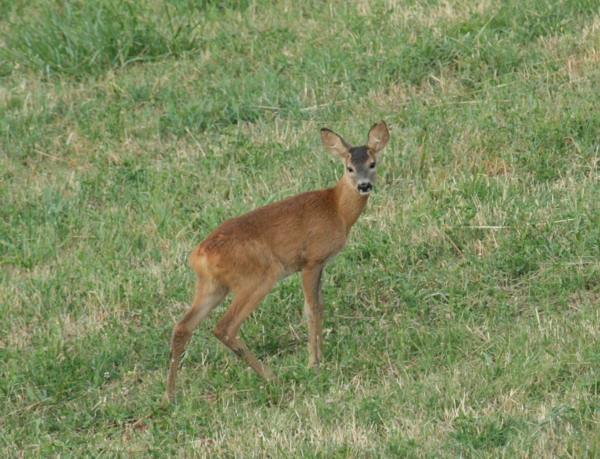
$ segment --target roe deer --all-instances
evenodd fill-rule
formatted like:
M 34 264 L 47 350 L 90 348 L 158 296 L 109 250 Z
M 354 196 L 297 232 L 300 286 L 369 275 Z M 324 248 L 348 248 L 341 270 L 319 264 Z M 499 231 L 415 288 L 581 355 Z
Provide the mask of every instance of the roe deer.
M 309 336 L 309 366 L 317 370 L 322 359 L 322 323 L 324 302 L 321 287 L 321 277 L 324 266 L 343 248 L 351 228 L 361 213 L 375 182 L 377 154 L 388 142 L 389 134 L 385 121 L 380 121 L 371 128 L 366 145 L 354 148 L 341 137 L 328 129 L 321 129 L 321 136 L 325 148 L 344 162 L 345 172 L 336 185 L 326 189 L 306 192 L 256 209 L 222 223 L 194 248 L 188 260 L 196 275 L 196 291 L 191 307 L 173 329 L 169 372 L 163 404 L 167 404 L 174 400 L 175 381 L 181 354 L 194 329 L 225 297 L 230 290 L 234 292 L 233 301 L 214 329 L 214 333 L 221 342 L 246 361 L 264 379 L 276 379 L 275 373 L 252 354 L 238 335 L 241 324 L 268 294 L 277 281 L 295 272 L 301 271 Z

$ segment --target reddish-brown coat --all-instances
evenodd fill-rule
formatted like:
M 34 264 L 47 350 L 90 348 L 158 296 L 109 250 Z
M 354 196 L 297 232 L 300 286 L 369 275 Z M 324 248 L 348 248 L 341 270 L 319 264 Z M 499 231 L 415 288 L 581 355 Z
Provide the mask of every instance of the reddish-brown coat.
M 214 329 L 214 334 L 237 355 L 244 359 L 265 379 L 276 379 L 275 374 L 252 354 L 237 334 L 241 324 L 269 292 L 277 280 L 301 270 L 309 332 L 309 366 L 318 369 L 322 356 L 322 336 L 323 298 L 321 290 L 321 275 L 324 267 L 343 247 L 351 229 L 364 208 L 376 177 L 375 166 L 378 151 L 385 147 L 390 137 L 385 122 L 381 121 L 371 128 L 366 146 L 353 148 L 341 137 L 325 128 L 321 134 L 325 148 L 344 162 L 345 172 L 336 185 L 327 189 L 305 192 L 278 202 L 258 208 L 238 217 L 223 222 L 192 250 L 189 262 L 197 277 L 195 296 L 191 307 L 173 330 L 170 367 L 164 402 L 173 401 L 176 375 L 181 354 L 192 332 L 211 310 L 221 302 L 229 291 L 234 291 L 233 301 Z
M 368 195 L 359 195 L 352 189 L 353 197 L 344 196 L 349 189 L 339 184 L 331 188 L 303 193 L 253 210 L 241 216 L 225 221 L 209 234 L 206 239 L 195 247 L 190 256 L 190 266 L 204 275 L 214 279 L 235 292 L 237 284 L 246 282 L 246 276 L 255 277 L 258 272 L 273 272 L 278 279 L 299 271 L 306 266 L 327 262 L 343 248 L 351 228 L 358 218 L 368 200 Z

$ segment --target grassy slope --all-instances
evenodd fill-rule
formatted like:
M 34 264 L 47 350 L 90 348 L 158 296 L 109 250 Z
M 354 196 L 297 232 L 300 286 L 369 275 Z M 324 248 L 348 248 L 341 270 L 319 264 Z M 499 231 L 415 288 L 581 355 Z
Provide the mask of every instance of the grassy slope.
M 600 16 L 593 1 L 434 2 L 219 2 L 48 2 L 0 2 L 0 211 L 0 395 L 0 453 L 7 457 L 168 455 L 210 457 L 594 457 L 600 454 L 599 293 L 600 210 L 598 177 Z M 306 370 L 306 335 L 299 278 L 284 280 L 242 328 L 247 343 L 278 372 L 286 384 L 267 386 L 210 335 L 222 306 L 201 326 L 188 346 L 179 380 L 177 405 L 165 411 L 158 408 L 167 368 L 168 343 L 172 326 L 187 308 L 194 281 L 185 263 L 189 249 L 223 219 L 297 192 L 333 184 L 341 168 L 320 146 L 317 129 L 326 125 L 359 144 L 372 123 L 382 118 L 390 124 L 393 138 L 382 155 L 380 181 L 344 252 L 326 269 L 326 363 L 318 377 Z

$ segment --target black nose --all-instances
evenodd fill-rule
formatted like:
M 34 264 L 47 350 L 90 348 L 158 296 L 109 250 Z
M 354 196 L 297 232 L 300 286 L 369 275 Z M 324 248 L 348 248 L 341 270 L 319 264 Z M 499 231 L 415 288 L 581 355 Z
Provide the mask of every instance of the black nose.
M 367 182 L 368 183 L 364 183 L 358 184 L 358 190 L 361 192 L 368 192 L 372 190 L 373 186 L 371 183 Z

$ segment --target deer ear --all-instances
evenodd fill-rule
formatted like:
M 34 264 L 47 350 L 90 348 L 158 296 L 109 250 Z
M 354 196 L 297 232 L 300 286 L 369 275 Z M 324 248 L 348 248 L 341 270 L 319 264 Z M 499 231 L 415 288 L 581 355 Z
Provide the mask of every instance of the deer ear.
M 382 119 L 372 127 L 368 135 L 367 148 L 373 152 L 377 153 L 387 145 L 389 138 L 389 132 L 386 124 Z
M 338 157 L 343 159 L 347 156 L 350 149 L 353 147 L 341 137 L 330 130 L 325 128 L 321 129 L 321 135 L 322 141 L 326 149 L 331 153 Z

